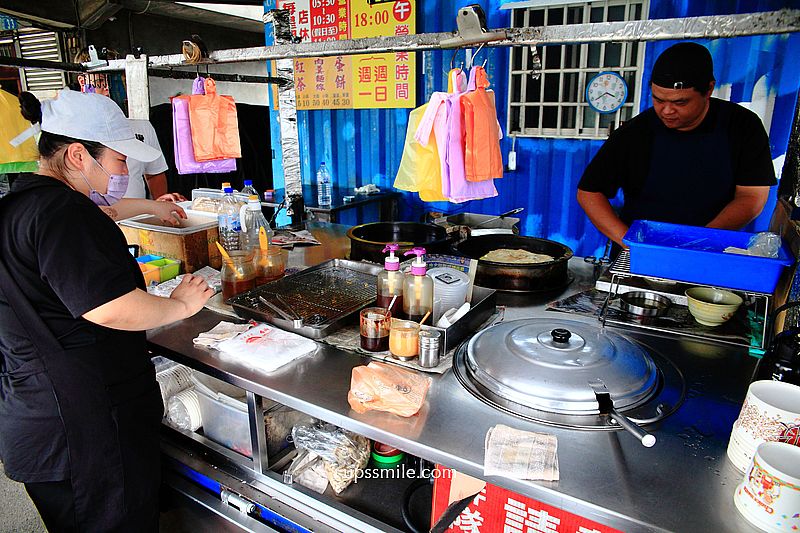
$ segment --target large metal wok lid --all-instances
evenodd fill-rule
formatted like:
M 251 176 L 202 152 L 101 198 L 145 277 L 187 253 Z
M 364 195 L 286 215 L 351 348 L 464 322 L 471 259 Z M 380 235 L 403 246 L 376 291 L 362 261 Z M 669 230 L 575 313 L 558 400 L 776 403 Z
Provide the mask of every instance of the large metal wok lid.
M 466 369 L 470 380 L 494 397 L 507 400 L 526 407 L 547 412 L 575 415 L 598 413 L 597 391 L 607 389 L 617 410 L 626 410 L 647 401 L 655 392 L 659 384 L 659 373 L 654 361 L 642 347 L 621 334 L 590 324 L 570 320 L 548 319 L 525 319 L 502 323 L 484 330 L 473 337 L 467 347 L 465 357 Z

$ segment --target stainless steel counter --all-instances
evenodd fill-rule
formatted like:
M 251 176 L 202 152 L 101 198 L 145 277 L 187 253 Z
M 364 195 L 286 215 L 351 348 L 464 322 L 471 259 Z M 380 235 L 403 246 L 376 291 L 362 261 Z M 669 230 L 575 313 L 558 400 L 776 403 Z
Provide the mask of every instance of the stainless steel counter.
M 558 437 L 559 482 L 530 482 L 490 476 L 486 481 L 623 531 L 757 531 L 737 513 L 731 497 L 742 476 L 728 461 L 725 452 L 731 428 L 740 408 L 755 361 L 745 350 L 628 330 L 624 333 L 673 361 L 685 375 L 687 391 L 685 404 L 664 420 L 647 428 L 659 439 L 654 448 L 645 448 L 626 432 L 582 431 L 562 429 L 525 421 L 491 408 L 468 393 L 451 372 L 433 378 L 426 404 L 418 415 L 407 419 L 386 413 L 370 412 L 360 415 L 351 410 L 346 399 L 352 368 L 369 360 L 321 344 L 316 354 L 269 374 L 219 360 L 215 352 L 193 347 L 192 338 L 225 318 L 205 309 L 193 318 L 147 333 L 153 350 L 253 392 L 342 427 L 476 477 L 483 478 L 484 439 L 487 429 L 499 423 L 525 430 L 551 433 Z M 531 300 L 521 307 L 507 308 L 505 319 L 555 315 L 543 309 L 545 303 Z M 577 278 L 564 295 L 591 286 L 591 266 L 574 259 L 569 266 Z M 330 237 L 340 252 L 346 248 L 342 227 L 318 225 L 310 229 L 319 237 Z M 292 253 L 291 263 L 336 253 L 332 248 L 319 246 Z M 590 318 L 558 313 L 561 317 L 593 322 Z

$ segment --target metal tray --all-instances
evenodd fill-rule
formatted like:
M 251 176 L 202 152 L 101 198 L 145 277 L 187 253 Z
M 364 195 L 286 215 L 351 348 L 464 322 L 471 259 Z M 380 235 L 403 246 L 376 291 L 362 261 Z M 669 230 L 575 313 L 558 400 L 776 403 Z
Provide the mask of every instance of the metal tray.
M 252 290 L 232 297 L 229 303 L 239 316 L 270 323 L 288 331 L 292 331 L 309 338 L 320 339 L 342 327 L 352 315 L 375 301 L 377 274 L 383 269 L 380 265 L 340 259 L 334 259 L 258 287 Z M 261 296 L 291 314 L 295 314 L 302 320 L 302 324 L 281 317 L 261 301 Z M 287 309 L 283 302 L 292 308 Z

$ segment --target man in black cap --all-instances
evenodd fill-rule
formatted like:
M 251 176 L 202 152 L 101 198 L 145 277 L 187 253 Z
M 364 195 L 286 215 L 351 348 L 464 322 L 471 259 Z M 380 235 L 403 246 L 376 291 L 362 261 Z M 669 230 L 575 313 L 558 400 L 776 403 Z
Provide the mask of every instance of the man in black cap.
M 758 216 L 766 203 L 770 187 L 776 184 L 767 133 L 758 116 L 740 105 L 710 97 L 715 84 L 711 54 L 704 46 L 684 41 L 665 50 L 654 63 L 651 80 L 653 106 L 626 123 L 612 133 L 587 167 L 578 185 L 577 199 L 595 226 L 619 245 L 632 220 L 641 219 L 726 229 L 740 229 Z M 609 202 L 621 187 L 624 193 L 624 205 L 618 216 Z

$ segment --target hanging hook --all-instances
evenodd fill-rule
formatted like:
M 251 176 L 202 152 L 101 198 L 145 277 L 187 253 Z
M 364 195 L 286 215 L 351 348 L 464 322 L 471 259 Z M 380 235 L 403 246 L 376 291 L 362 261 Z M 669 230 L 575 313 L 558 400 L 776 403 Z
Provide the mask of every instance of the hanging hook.
M 196 73 L 197 77 L 200 77 L 200 68 L 198 63 L 196 66 Z
M 460 48 L 456 48 L 453 53 L 450 63 L 450 70 L 452 71 L 455 67 L 454 62 L 455 64 L 455 59 Z M 463 68 L 463 61 L 460 68 Z
M 205 65 L 206 73 L 206 77 L 210 77 L 209 70 L 209 65 L 207 64 Z
M 470 62 L 470 68 L 475 65 L 475 59 L 479 54 L 484 47 L 486 43 L 481 43 L 477 50 L 474 54 L 471 55 Z M 485 67 L 485 63 L 484 61 L 484 65 Z

